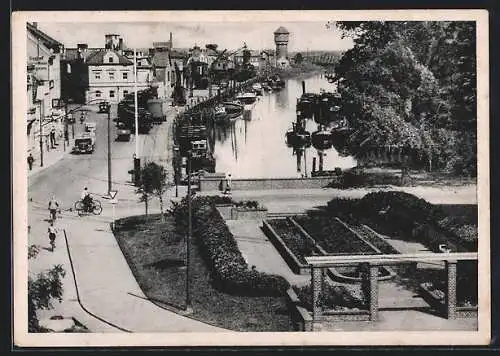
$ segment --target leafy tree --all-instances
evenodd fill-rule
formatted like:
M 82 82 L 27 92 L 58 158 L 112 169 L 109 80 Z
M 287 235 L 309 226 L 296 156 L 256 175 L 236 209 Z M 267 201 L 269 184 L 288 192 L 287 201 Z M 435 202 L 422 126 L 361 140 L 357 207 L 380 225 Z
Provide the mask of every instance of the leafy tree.
M 299 52 L 295 54 L 293 58 L 295 63 L 297 64 L 301 64 L 303 60 L 303 55 Z
M 339 90 L 344 99 L 343 112 L 355 130 L 350 139 L 350 145 L 355 155 L 361 156 L 373 149 L 383 147 L 416 152 L 427 159 L 428 168 L 437 167 L 460 173 L 475 174 L 476 101 L 475 24 L 471 22 L 411 22 L 372 21 L 368 22 L 336 22 L 335 26 L 341 31 L 343 36 L 351 36 L 354 40 L 354 47 L 343 54 L 335 69 Z
M 33 279 L 32 275 L 28 277 L 28 332 L 40 332 L 42 331 L 40 327 L 36 311 L 40 309 L 53 309 L 53 299 L 62 302 L 63 288 L 62 278 L 64 278 L 66 272 L 61 265 L 56 265 L 48 270 L 38 273 Z M 39 251 L 39 247 L 37 246 L 33 245 L 28 248 L 28 259 L 35 258 Z
M 141 201 L 145 202 L 146 215 L 148 215 L 148 205 L 150 196 L 152 195 L 156 196 L 159 200 L 160 204 L 161 216 L 163 220 L 164 216 L 164 210 L 163 195 L 168 188 L 167 181 L 167 173 L 164 167 L 154 162 L 149 162 L 141 169 L 140 180 L 140 185 L 138 191 L 141 195 Z
M 243 57 L 243 66 L 245 66 L 250 63 L 251 54 L 250 50 L 246 49 L 244 49 L 242 53 Z

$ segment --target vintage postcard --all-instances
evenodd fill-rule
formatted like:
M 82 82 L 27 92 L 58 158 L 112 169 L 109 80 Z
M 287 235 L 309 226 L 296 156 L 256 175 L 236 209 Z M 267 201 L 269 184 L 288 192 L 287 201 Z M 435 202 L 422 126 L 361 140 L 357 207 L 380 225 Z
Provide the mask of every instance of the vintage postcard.
M 14 343 L 19 346 L 144 346 L 487 345 L 490 339 L 489 114 L 488 12 L 481 10 L 275 11 L 15 12 L 12 17 L 14 249 Z

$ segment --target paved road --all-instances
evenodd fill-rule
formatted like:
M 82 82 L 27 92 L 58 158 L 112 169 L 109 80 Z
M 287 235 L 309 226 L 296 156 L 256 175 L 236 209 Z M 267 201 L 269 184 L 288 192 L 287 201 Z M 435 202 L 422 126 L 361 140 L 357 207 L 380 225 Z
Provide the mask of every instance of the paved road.
M 28 243 L 43 246 L 39 256 L 30 262 L 30 273 L 34 273 L 58 263 L 62 264 L 67 272 L 64 282 L 65 289 L 64 302 L 56 307 L 57 313 L 80 318 L 93 332 L 118 332 L 112 325 L 118 326 L 124 331 L 142 332 L 163 331 L 212 331 L 221 329 L 184 317 L 158 307 L 146 300 L 132 274 L 109 227 L 112 217 L 112 209 L 108 200 L 103 198 L 107 193 L 107 114 L 88 113 L 88 120 L 97 122 L 95 153 L 86 155 L 68 155 L 52 166 L 29 178 L 28 199 L 29 197 L 28 224 L 32 227 Z M 112 122 L 110 135 L 112 139 L 112 188 L 119 191 L 117 198 L 121 200 L 116 209 L 116 217 L 143 213 L 143 205 L 138 202 L 128 172 L 133 166 L 134 138 L 129 142 L 114 142 L 116 128 Z M 149 135 L 139 135 L 139 155 L 143 161 L 152 160 L 166 165 L 170 162 L 167 156 L 172 141 L 166 138 L 171 136 L 171 126 L 165 123 L 153 128 Z M 55 253 L 47 250 L 47 203 L 51 194 L 55 194 L 62 206 L 62 217 L 56 224 L 60 231 Z M 85 186 L 103 203 L 103 213 L 99 216 L 78 217 L 74 211 L 69 211 Z M 81 303 L 91 312 L 109 324 L 85 314 L 77 303 L 77 296 L 72 271 L 74 271 Z M 48 317 L 56 311 L 41 312 L 42 317 Z M 83 131 L 83 125 L 76 125 L 76 133 Z M 111 117 L 115 117 L 116 107 L 113 108 Z M 64 237 L 64 229 L 67 233 L 67 246 Z M 73 261 L 71 265 L 66 250 Z

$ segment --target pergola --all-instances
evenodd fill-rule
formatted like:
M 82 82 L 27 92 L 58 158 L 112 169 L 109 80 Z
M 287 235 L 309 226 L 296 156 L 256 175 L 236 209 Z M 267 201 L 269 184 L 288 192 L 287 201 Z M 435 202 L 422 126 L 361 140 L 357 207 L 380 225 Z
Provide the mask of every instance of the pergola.
M 370 321 L 377 321 L 379 317 L 378 288 L 378 275 L 380 266 L 386 266 L 420 262 L 435 262 L 444 261 L 447 278 L 447 285 L 445 305 L 446 307 L 446 317 L 454 320 L 457 316 L 457 302 L 456 298 L 457 284 L 457 262 L 467 260 L 477 260 L 478 256 L 477 252 L 467 252 L 465 253 L 427 253 L 405 254 L 361 255 L 343 255 L 315 256 L 305 257 L 306 261 L 311 268 L 311 281 L 313 298 L 312 323 L 314 325 L 315 320 L 322 316 L 322 309 L 318 302 L 319 296 L 322 290 L 324 281 L 324 269 L 327 268 L 343 266 L 364 265 L 366 273 L 365 279 L 369 284 L 369 309 Z

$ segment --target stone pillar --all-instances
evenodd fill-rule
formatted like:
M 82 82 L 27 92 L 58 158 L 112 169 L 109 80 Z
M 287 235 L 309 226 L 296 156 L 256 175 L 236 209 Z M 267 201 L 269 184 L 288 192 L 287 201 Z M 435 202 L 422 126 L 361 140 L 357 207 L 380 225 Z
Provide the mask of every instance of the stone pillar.
M 370 317 L 370 321 L 378 321 L 379 317 L 378 302 L 378 275 L 379 267 L 371 265 L 369 267 L 369 286 L 370 296 L 369 301 Z
M 322 292 L 322 283 L 323 285 L 322 279 L 323 277 L 322 268 L 315 267 L 311 267 L 311 279 L 313 308 L 312 312 L 313 316 L 313 324 L 319 316 L 321 316 L 322 311 L 320 306 L 318 305 L 320 293 Z
M 457 261 L 445 261 L 446 272 L 447 276 L 447 281 L 446 304 L 446 315 L 447 319 L 456 319 L 456 306 L 457 302 L 456 298 L 457 290 Z

